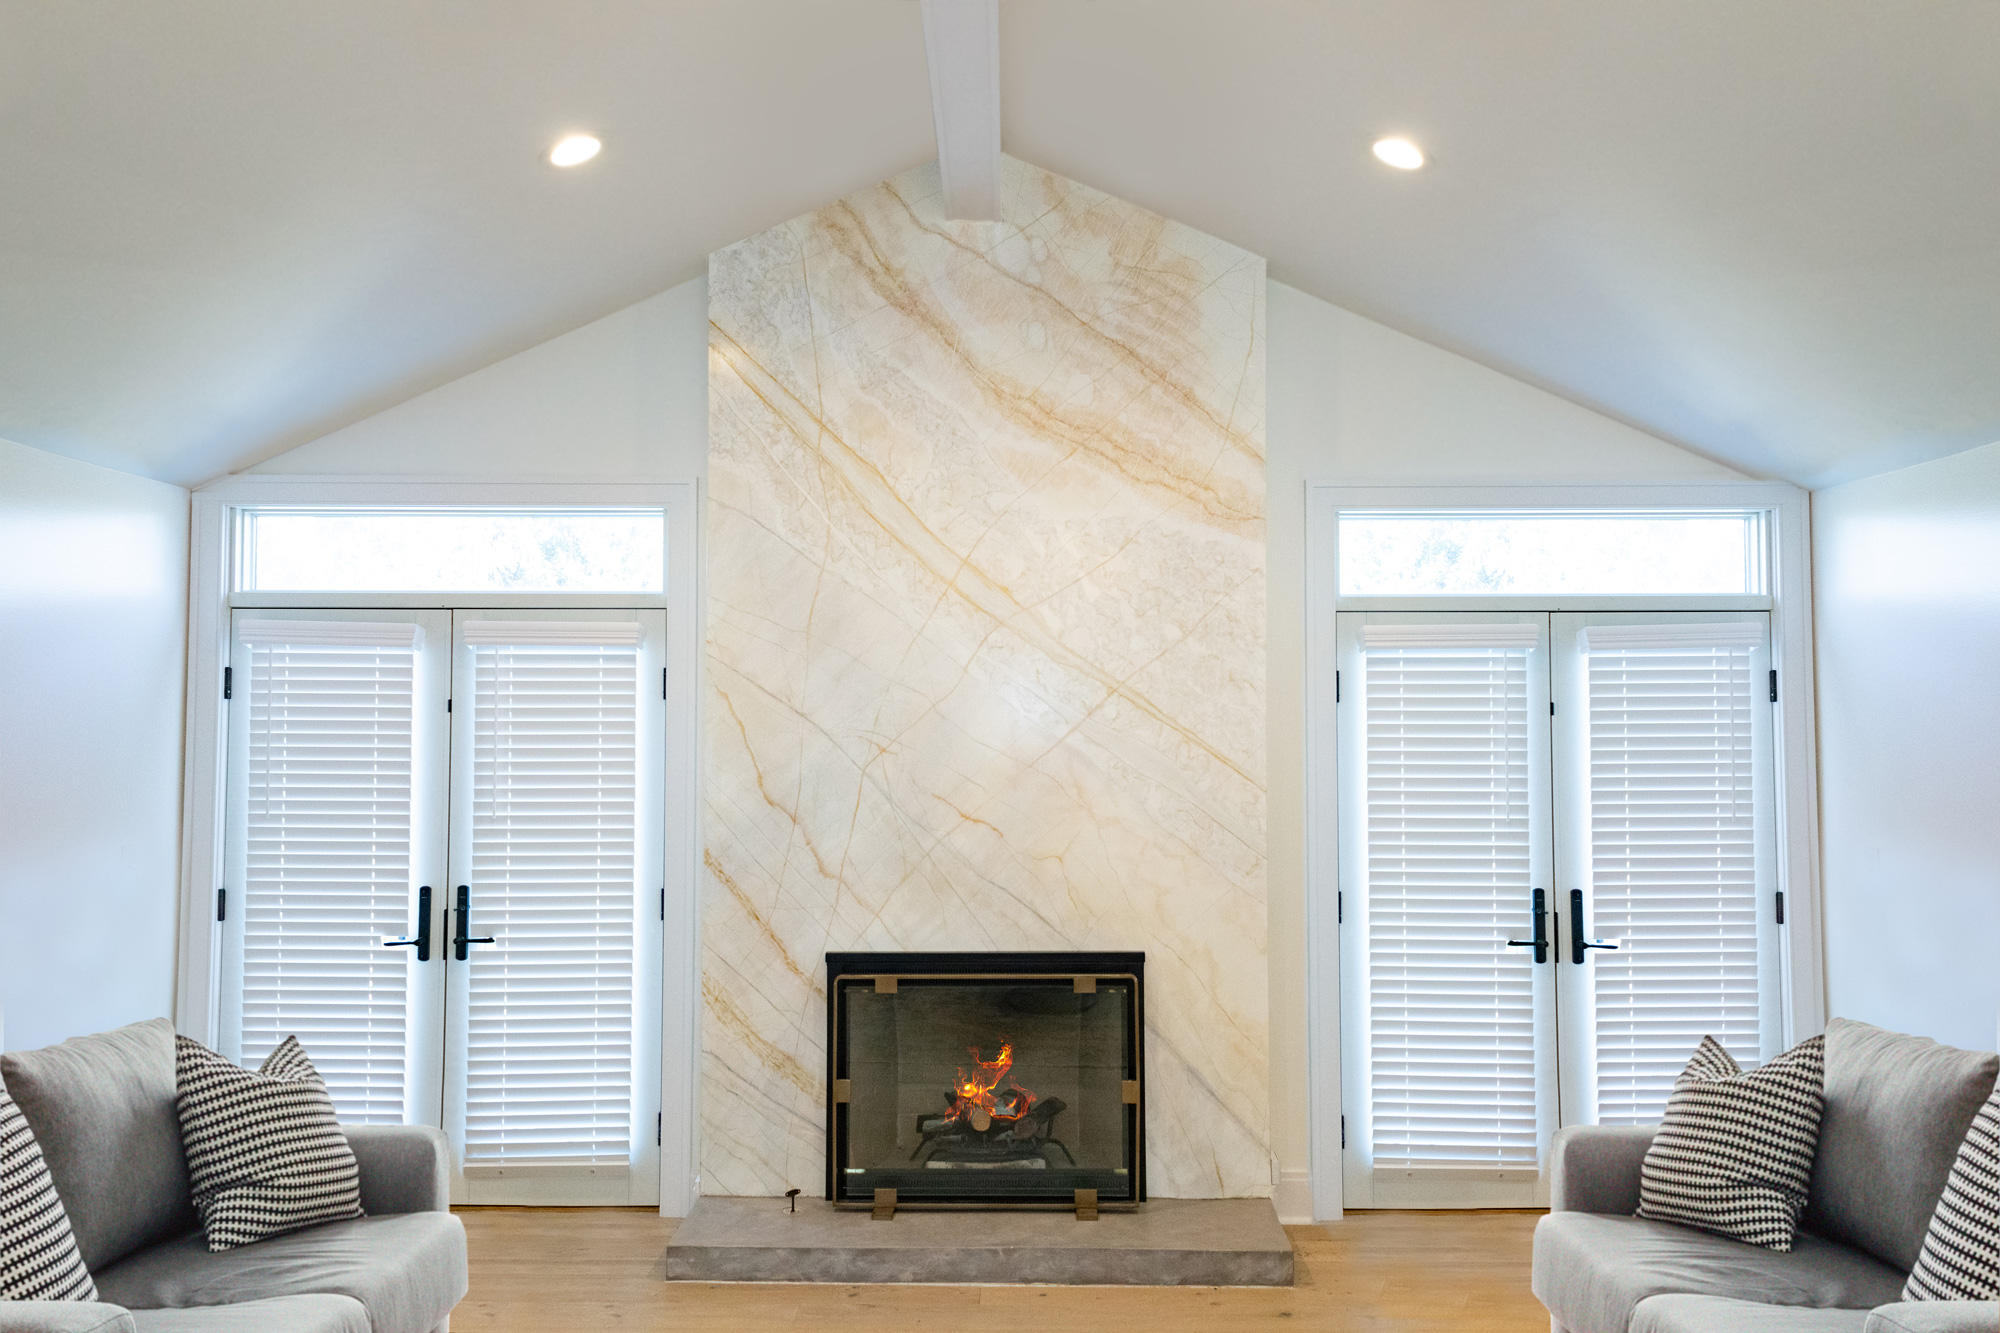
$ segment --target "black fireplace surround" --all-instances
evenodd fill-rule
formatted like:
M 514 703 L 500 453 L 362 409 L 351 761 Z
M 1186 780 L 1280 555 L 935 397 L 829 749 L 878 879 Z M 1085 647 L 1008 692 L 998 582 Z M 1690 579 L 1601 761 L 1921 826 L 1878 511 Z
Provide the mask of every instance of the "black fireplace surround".
M 873 1207 L 884 1190 L 898 1207 L 1072 1207 L 1091 1190 L 1099 1207 L 1135 1206 L 1145 1200 L 1143 952 L 936 953 L 828 953 L 827 1199 L 838 1206 Z

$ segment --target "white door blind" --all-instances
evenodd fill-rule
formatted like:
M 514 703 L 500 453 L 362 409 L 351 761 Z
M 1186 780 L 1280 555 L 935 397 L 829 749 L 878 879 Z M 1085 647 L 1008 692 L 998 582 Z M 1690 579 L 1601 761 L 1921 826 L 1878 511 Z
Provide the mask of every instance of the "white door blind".
M 1618 950 L 1593 953 L 1598 1118 L 1613 1125 L 1658 1121 L 1674 1080 L 1703 1034 L 1712 1035 L 1747 1065 L 1761 1052 L 1753 731 L 1753 654 L 1763 641 L 1761 625 L 1727 624 L 1593 627 L 1585 630 L 1588 671 L 1590 934 L 1618 940 Z
M 401 625 L 403 644 L 269 641 L 282 635 L 243 635 L 248 677 L 246 863 L 243 934 L 242 1056 L 259 1062 L 287 1035 L 296 1035 L 323 1076 L 344 1122 L 399 1123 L 404 1119 L 408 951 L 381 948 L 382 937 L 403 934 L 411 920 L 414 627 Z M 326 627 L 307 623 L 296 628 L 303 640 Z
M 1532 1167 L 1537 1160 L 1536 1032 L 1532 954 L 1503 944 L 1529 930 L 1531 820 L 1528 659 L 1536 631 L 1507 625 L 1427 627 L 1369 625 L 1364 646 L 1368 1007 L 1373 1159 L 1379 1165 Z
M 615 644 L 474 644 L 472 849 L 472 933 L 498 937 L 496 945 L 474 946 L 469 963 L 465 1110 L 467 1163 L 625 1163 L 631 1150 L 637 806 L 637 648 Z

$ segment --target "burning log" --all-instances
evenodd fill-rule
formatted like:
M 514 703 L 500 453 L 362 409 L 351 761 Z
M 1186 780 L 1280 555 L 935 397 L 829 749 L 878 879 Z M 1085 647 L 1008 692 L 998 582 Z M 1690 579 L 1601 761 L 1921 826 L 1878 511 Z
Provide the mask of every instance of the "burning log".
M 1052 1121 L 1067 1105 L 1059 1098 L 1041 1099 L 1012 1078 L 1013 1046 L 1003 1038 L 999 1053 L 992 1061 L 983 1060 L 979 1048 L 969 1048 L 975 1063 L 974 1072 L 959 1068 L 953 1090 L 946 1094 L 947 1111 L 939 1115 L 918 1114 L 915 1124 L 920 1140 L 910 1159 L 990 1163 L 1042 1159 L 1047 1148 L 1058 1148 L 1073 1165 L 1074 1160 L 1066 1146 L 1053 1137 Z

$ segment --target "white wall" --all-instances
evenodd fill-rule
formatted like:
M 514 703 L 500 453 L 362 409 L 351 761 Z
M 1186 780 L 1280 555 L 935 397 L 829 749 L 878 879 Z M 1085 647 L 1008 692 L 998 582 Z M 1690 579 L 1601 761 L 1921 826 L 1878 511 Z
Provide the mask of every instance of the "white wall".
M 1282 1175 L 1278 1203 L 1288 1218 L 1308 1215 L 1304 1006 L 1303 638 L 1304 486 L 1306 481 L 1457 484 L 1717 480 L 1741 474 L 1496 372 L 1274 282 L 1268 307 L 1269 714 L 1269 872 L 1272 998 L 1273 1140 Z M 254 471 L 337 475 L 538 476 L 574 478 L 706 476 L 706 288 L 698 279 L 260 465 Z
M 2000 443 L 1815 493 L 1813 506 L 1821 810 L 1829 1012 L 1978 1049 L 1992 1049 L 2000 1003 Z
M 178 884 L 187 572 L 188 493 L 181 489 L 0 440 L 0 1011 L 6 1048 L 25 1048 L 172 1012 Z
M 1364 484 L 1622 483 L 1742 479 L 1742 474 L 1441 349 L 1275 282 L 1269 284 L 1267 373 L 1269 866 L 1268 877 L 1272 999 L 1273 1141 L 1281 1172 L 1278 1208 L 1287 1219 L 1309 1217 L 1305 1003 L 1304 710 L 1304 489 L 1307 481 Z
M 508 478 L 679 480 L 707 475 L 707 299 L 705 278 L 693 280 L 257 465 L 255 473 Z

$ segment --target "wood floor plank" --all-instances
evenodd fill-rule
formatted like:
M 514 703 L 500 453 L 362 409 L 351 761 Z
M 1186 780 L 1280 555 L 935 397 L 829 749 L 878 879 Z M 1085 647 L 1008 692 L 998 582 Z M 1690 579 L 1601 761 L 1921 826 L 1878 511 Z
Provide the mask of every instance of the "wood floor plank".
M 677 1223 L 642 1209 L 460 1209 L 470 1239 L 471 1291 L 452 1316 L 459 1333 L 772 1333 L 858 1333 L 862 1330 L 964 1330 L 975 1327 L 1103 1330 L 1107 1333 L 1259 1333 L 1277 1328 L 1325 1333 L 1545 1333 L 1549 1317 L 1528 1290 L 1530 1241 L 1537 1214 L 1516 1212 L 1442 1213 L 1356 1213 L 1329 1227 L 1291 1227 L 1299 1279 L 1292 1289 L 1188 1288 L 869 1286 L 665 1283 L 664 1251 Z

